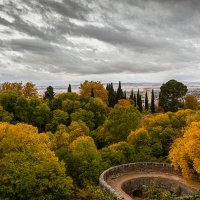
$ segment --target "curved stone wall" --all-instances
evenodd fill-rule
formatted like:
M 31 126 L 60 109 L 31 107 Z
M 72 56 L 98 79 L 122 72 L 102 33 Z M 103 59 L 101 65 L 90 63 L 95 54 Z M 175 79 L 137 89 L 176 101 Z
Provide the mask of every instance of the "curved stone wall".
M 139 162 L 137 163 L 133 163 L 125 164 L 113 167 L 110 168 L 102 173 L 99 179 L 99 183 L 101 187 L 109 191 L 114 194 L 115 198 L 118 200 L 123 200 L 124 198 L 111 187 L 107 182 L 108 178 L 112 180 L 112 179 L 116 179 L 116 178 L 121 176 L 129 172 L 133 172 L 140 173 L 145 172 L 143 173 L 152 172 L 158 172 L 171 174 L 179 176 L 182 175 L 174 169 L 172 165 L 165 163 L 157 163 L 143 162 Z M 185 191 L 186 187 L 184 185 L 183 187 L 183 191 Z M 124 190 L 126 191 L 125 187 Z M 131 181 L 130 179 L 129 183 Z
M 168 178 L 164 178 L 158 177 L 160 178 L 154 177 L 141 177 L 139 178 L 133 179 L 126 182 L 122 185 L 122 188 L 129 196 L 134 197 L 134 195 L 133 195 L 135 191 L 142 191 L 140 192 L 144 195 L 145 194 L 144 187 L 145 186 L 152 186 L 165 189 L 169 191 L 174 194 L 177 194 L 177 191 L 179 191 L 178 194 L 179 192 L 178 196 L 185 196 L 195 191 L 191 188 L 187 188 L 189 187 L 181 183 L 176 184 L 178 183 L 177 182 Z

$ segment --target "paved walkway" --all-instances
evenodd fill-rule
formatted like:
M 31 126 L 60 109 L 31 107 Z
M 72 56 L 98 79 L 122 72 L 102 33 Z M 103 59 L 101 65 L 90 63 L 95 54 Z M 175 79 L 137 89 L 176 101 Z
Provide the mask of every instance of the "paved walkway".
M 199 187 L 200 186 L 192 182 L 189 183 L 187 182 L 182 178 L 175 175 L 165 173 L 157 172 L 148 172 L 144 173 L 138 172 L 128 172 L 130 173 L 125 173 L 125 174 L 114 179 L 109 178 L 107 181 L 108 184 L 117 192 L 126 200 L 133 200 L 128 194 L 123 191 L 121 187 L 123 184 L 123 183 L 136 178 L 140 178 L 151 177 L 155 178 L 156 177 L 165 178 L 176 181 L 185 185 L 190 188 L 194 189 L 198 189 Z M 134 198 L 134 200 L 139 200 L 141 198 Z

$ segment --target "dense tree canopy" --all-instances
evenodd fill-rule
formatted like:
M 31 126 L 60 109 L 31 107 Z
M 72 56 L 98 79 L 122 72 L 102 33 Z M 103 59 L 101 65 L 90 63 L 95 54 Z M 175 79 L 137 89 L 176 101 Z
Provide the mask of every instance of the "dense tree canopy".
M 38 134 L 37 129 L 29 125 L 21 124 L 14 125 L 10 125 L 6 123 L 0 123 L 0 186 L 0 193 L 1 199 L 67 199 L 72 197 L 73 190 L 72 179 L 66 176 L 64 163 L 58 161 L 53 151 L 51 151 L 48 145 L 49 141 L 47 136 L 44 134 Z
M 200 129 L 200 122 L 193 122 L 186 130 L 184 133 L 183 137 L 178 138 L 174 141 L 171 149 L 169 155 L 169 157 L 172 163 L 175 167 L 176 168 L 181 170 L 184 177 L 189 178 L 190 178 L 195 174 L 200 174 L 200 133 L 199 135 Z
M 189 177 L 194 174 L 199 174 L 199 154 L 198 138 L 200 115 L 196 98 L 192 96 L 187 96 L 184 104 L 181 105 L 182 109 L 176 112 L 155 113 L 155 105 L 154 92 L 152 89 L 151 108 L 151 112 L 143 111 L 141 98 L 141 94 L 138 90 L 137 99 L 133 89 L 129 99 L 125 99 L 125 92 L 121 91 L 121 99 L 116 101 L 116 92 L 114 91 L 113 84 L 107 84 L 106 90 L 100 82 L 92 82 L 85 81 L 81 86 L 81 94 L 74 93 L 70 91 L 64 93 L 53 95 L 49 98 L 41 98 L 29 94 L 25 95 L 23 88 L 26 87 L 21 83 L 5 83 L 0 90 L 0 183 L 0 195 L 2 199 L 43 199 L 98 200 L 113 200 L 113 197 L 97 187 L 99 175 L 106 169 L 112 166 L 132 162 L 145 162 L 149 161 L 164 162 L 169 162 L 169 158 L 176 168 L 181 169 L 185 177 Z M 176 90 L 184 89 L 186 87 L 179 83 L 174 85 L 170 82 L 169 86 L 163 88 L 176 93 L 164 99 L 163 104 L 173 106 L 172 102 L 179 103 L 169 110 L 176 111 L 182 102 L 183 92 L 178 95 Z M 165 103 L 172 97 L 178 101 L 169 100 L 172 103 Z M 148 106 L 147 95 L 146 96 L 146 111 Z M 35 125 L 34 126 L 23 124 L 19 124 L 19 122 Z M 94 97 L 90 96 L 93 87 Z M 29 83 L 26 88 L 32 87 Z M 1 122 L 9 122 L 10 124 Z
M 159 104 L 164 110 L 165 111 L 170 111 L 174 112 L 178 110 L 182 105 L 183 107 L 183 97 L 186 95 L 187 91 L 187 86 L 186 86 L 182 83 L 175 80 L 171 80 L 161 86 L 160 90 L 159 99 Z

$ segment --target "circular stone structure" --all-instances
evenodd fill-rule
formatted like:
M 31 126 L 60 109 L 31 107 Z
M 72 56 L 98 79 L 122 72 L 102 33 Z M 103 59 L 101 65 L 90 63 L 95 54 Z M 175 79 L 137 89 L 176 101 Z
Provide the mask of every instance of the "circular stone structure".
M 144 186 L 154 186 L 165 189 L 171 192 L 171 193 L 175 193 L 179 192 L 179 199 L 191 199 L 188 195 L 197 191 L 199 184 L 195 184 L 194 182 L 190 183 L 187 182 L 182 178 L 180 173 L 175 170 L 172 165 L 165 163 L 158 163 L 141 162 L 137 163 L 131 163 L 117 166 L 110 168 L 102 173 L 99 179 L 100 186 L 105 189 L 114 194 L 116 200 L 125 200 L 142 199 L 144 194 Z

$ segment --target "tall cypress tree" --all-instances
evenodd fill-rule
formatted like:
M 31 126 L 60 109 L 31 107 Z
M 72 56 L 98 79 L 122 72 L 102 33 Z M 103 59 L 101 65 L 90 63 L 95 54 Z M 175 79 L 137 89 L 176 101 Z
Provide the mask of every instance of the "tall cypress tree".
M 91 93 L 91 97 L 95 98 L 94 91 L 94 89 L 92 87 Z
M 110 89 L 110 85 L 111 84 L 107 83 L 106 88 L 107 91 L 111 90 Z
M 154 113 L 155 113 L 155 101 L 154 94 L 154 90 L 152 89 L 151 102 L 151 112 Z
M 146 90 L 145 99 L 145 110 L 149 111 L 147 110 L 149 110 L 148 97 L 147 91 Z
M 141 113 L 143 110 L 142 101 L 142 97 L 143 96 L 139 95 L 139 102 L 138 109 Z
M 133 90 L 132 88 L 130 96 L 130 100 L 133 100 L 134 102 L 134 95 Z
M 117 95 L 116 99 L 117 101 L 124 98 L 124 94 L 122 88 L 121 87 L 121 83 L 119 80 L 119 85 L 117 91 Z
M 137 101 L 136 96 L 134 92 L 134 98 L 133 96 L 134 104 L 136 107 Z
M 136 104 L 139 108 L 140 102 L 140 92 L 138 88 L 137 96 L 137 100 Z
M 126 91 L 126 89 L 124 92 L 123 99 L 126 99 L 127 98 Z
M 110 83 L 109 85 L 108 83 L 106 88 L 108 92 L 108 106 L 110 107 L 114 107 L 116 103 L 116 94 L 114 90 L 113 83 Z
M 142 102 L 142 95 L 141 97 L 140 92 L 138 88 L 137 97 L 137 101 L 136 105 L 138 106 L 138 109 L 141 113 L 143 109 Z
M 71 85 L 70 83 L 68 87 L 68 92 L 72 92 Z

